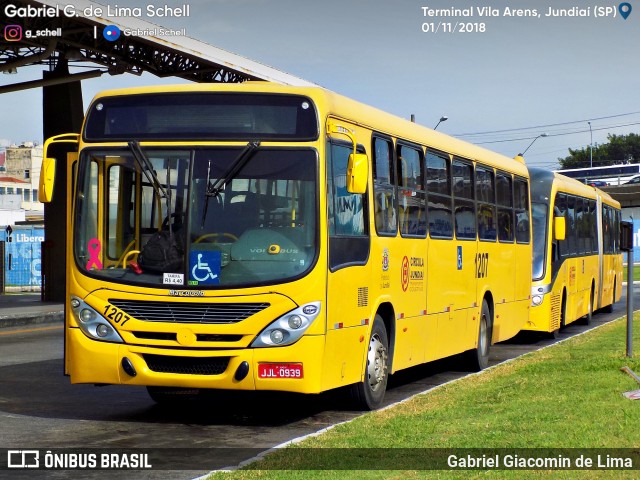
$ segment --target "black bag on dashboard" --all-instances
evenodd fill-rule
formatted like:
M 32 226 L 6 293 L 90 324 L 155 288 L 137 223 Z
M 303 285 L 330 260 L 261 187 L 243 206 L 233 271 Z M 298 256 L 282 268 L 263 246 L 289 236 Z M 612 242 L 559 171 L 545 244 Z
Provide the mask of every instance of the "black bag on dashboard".
M 143 271 L 158 273 L 168 273 L 181 272 L 183 269 L 183 264 L 184 250 L 177 236 L 168 231 L 160 231 L 153 234 L 143 248 L 138 256 L 138 263 Z

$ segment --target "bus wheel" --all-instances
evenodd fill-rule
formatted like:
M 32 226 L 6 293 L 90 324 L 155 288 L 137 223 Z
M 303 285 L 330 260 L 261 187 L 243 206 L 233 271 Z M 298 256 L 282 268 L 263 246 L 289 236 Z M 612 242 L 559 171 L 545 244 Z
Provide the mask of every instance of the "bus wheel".
M 382 404 L 386 389 L 388 379 L 389 361 L 389 345 L 387 332 L 382 319 L 379 315 L 376 315 L 371 332 L 368 346 L 366 368 L 364 378 L 362 382 L 352 385 L 351 392 L 353 398 L 359 407 L 368 410 L 373 410 L 379 408 Z
M 473 371 L 480 371 L 488 366 L 490 349 L 492 334 L 492 323 L 491 312 L 485 299 L 483 301 L 479 324 L 478 340 L 476 348 L 465 352 L 467 358 L 466 358 L 469 369 Z
M 147 386 L 147 392 L 153 401 L 161 405 L 175 405 L 195 399 L 199 393 L 199 389 L 194 389 L 170 387 L 161 387 Z
M 591 290 L 588 308 L 588 312 L 584 317 L 582 322 L 586 325 L 590 325 L 592 321 L 593 314 L 594 296 L 594 292 L 593 287 Z
M 604 313 L 612 313 L 614 307 L 613 303 L 615 302 L 616 294 L 616 284 L 614 279 L 613 290 L 613 292 L 612 303 L 603 307 L 601 310 Z

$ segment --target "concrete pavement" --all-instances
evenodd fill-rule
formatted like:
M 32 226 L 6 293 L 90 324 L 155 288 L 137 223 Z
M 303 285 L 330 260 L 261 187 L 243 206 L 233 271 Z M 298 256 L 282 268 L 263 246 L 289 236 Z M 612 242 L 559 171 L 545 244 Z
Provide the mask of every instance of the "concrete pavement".
M 7 293 L 5 294 L 0 294 L 0 329 L 19 326 L 56 323 L 62 323 L 64 320 L 64 308 L 62 302 L 42 302 L 40 293 Z

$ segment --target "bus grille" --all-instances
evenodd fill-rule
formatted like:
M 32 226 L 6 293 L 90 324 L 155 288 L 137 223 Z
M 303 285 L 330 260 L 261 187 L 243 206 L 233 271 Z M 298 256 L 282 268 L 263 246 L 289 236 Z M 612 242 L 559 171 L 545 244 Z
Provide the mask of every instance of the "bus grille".
M 560 328 L 561 310 L 561 294 L 553 294 L 550 299 L 551 305 L 551 316 L 550 321 L 551 327 L 550 329 L 552 332 Z
M 143 357 L 148 366 L 152 371 L 160 373 L 182 374 L 201 375 L 221 375 L 226 369 L 230 359 L 229 357 L 181 357 L 147 354 L 143 354 Z
M 144 321 L 159 322 L 185 323 L 230 324 L 237 323 L 269 307 L 270 303 L 194 303 L 122 300 L 116 299 L 109 299 L 110 303 L 136 319 Z

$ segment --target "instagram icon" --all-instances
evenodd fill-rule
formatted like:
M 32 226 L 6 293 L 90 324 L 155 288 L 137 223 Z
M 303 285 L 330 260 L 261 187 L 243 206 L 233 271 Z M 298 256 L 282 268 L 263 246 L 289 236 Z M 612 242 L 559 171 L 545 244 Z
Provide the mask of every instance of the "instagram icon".
M 22 27 L 19 25 L 7 25 L 4 29 L 4 37 L 6 41 L 11 42 L 20 41 L 22 38 Z

